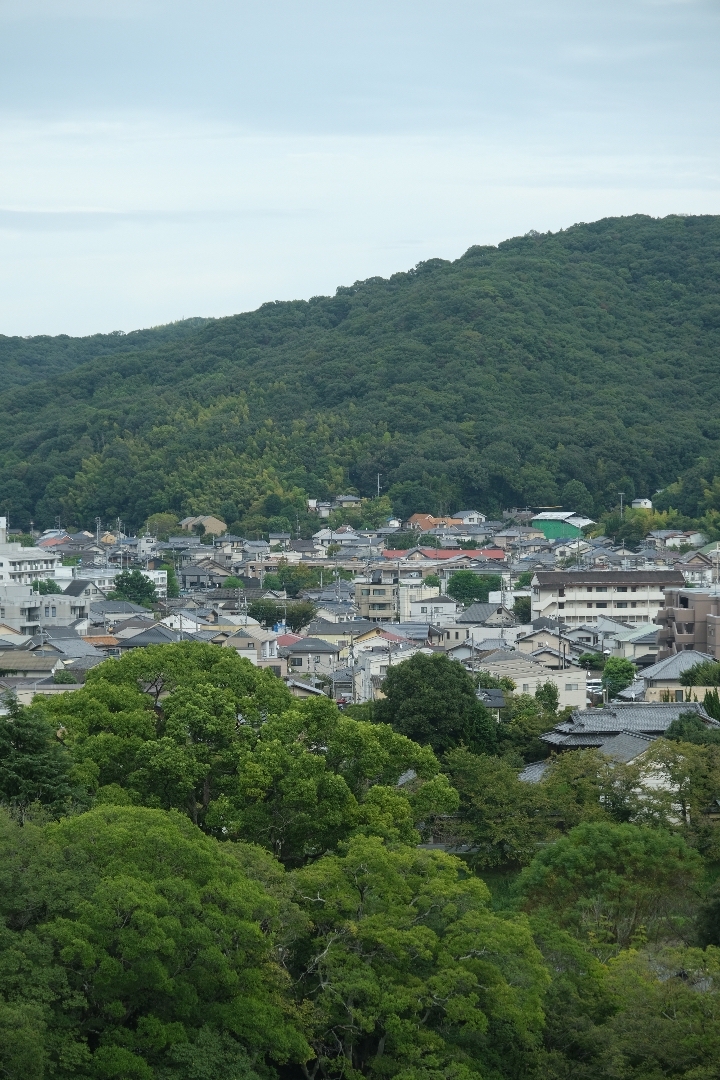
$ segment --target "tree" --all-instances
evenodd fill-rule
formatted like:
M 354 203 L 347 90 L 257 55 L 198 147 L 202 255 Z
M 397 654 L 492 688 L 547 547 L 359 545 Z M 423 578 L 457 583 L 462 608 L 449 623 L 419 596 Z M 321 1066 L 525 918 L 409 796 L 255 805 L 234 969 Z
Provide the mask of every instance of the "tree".
M 241 579 L 235 576 L 231 575 L 224 580 L 223 587 L 227 589 L 244 589 L 244 585 Z M 266 576 L 266 584 L 267 582 L 267 575 Z
M 516 691 L 516 683 L 507 676 L 495 676 L 488 671 L 481 670 L 473 675 L 475 684 L 478 688 L 489 689 L 500 689 L 510 692 Z
M 373 837 L 356 837 L 338 855 L 332 854 L 290 875 L 292 899 L 308 921 L 289 951 L 288 964 L 300 999 L 313 1005 L 314 1030 L 311 1039 L 315 1056 L 306 1076 L 342 1077 L 383 1076 L 423 1080 L 528 1074 L 542 1023 L 542 995 L 549 978 L 524 919 L 503 920 L 489 911 L 489 894 L 484 883 L 467 873 L 462 862 L 445 854 L 404 846 L 390 849 Z
M 138 569 L 130 571 L 124 571 L 115 577 L 113 590 L 109 595 L 110 599 L 125 600 L 143 606 L 148 607 L 157 602 L 157 598 L 154 583 Z
M 6 961 L 0 974 L 0 991 L 14 998 L 18 1013 L 36 1011 L 37 1073 L 44 1057 L 46 1073 L 65 1080 L 81 1077 L 148 1080 L 152 1077 L 200 1078 L 211 1065 L 218 1080 L 260 1080 L 269 1064 L 305 1060 L 310 1052 L 286 995 L 286 983 L 272 959 L 272 940 L 267 931 L 276 919 L 277 904 L 258 881 L 251 880 L 228 847 L 202 835 L 187 819 L 145 808 L 111 806 L 70 817 L 41 829 L 30 826 L 22 830 L 0 822 L 0 849 L 4 878 L 0 907 L 4 929 Z M 12 965 L 33 975 L 20 986 Z
M 603 670 L 607 659 L 603 653 L 591 652 L 585 652 L 580 655 L 578 659 L 579 665 L 586 669 Z
M 555 715 L 557 711 L 559 703 L 559 689 L 557 683 L 550 680 L 537 686 L 535 693 L 535 698 L 544 710 L 549 713 Z
M 502 589 L 502 578 L 498 575 L 479 575 L 470 570 L 458 570 L 450 577 L 447 587 L 447 593 L 454 599 L 466 605 L 476 601 L 487 602 L 490 591 Z
M 545 823 L 540 812 L 543 802 L 543 793 L 539 785 L 524 783 L 518 779 L 517 769 L 506 761 L 492 756 L 474 754 L 462 747 L 447 752 L 444 759 L 450 779 L 460 796 L 460 808 L 456 820 L 447 825 L 450 835 L 467 843 L 472 854 L 468 857 L 474 866 L 490 867 L 511 862 L 528 864 L 536 853 L 538 841 L 545 839 Z
M 408 660 L 389 668 L 382 686 L 384 697 L 375 703 L 375 719 L 380 723 L 388 723 L 398 732 L 441 753 L 463 744 L 479 752 L 493 752 L 497 741 L 496 725 L 487 709 L 477 699 L 473 679 L 458 661 L 450 660 L 443 654 L 429 655 L 419 652 Z
M 602 686 L 608 693 L 608 697 L 612 698 L 633 683 L 637 673 L 637 669 L 631 661 L 618 657 L 608 657 L 603 667 L 602 680 Z
M 531 608 L 531 597 L 515 597 L 513 608 L 513 613 L 519 624 L 530 624 L 532 615 Z
M 77 681 L 74 674 L 70 670 L 64 669 L 58 669 L 53 676 L 53 682 L 56 684 L 76 684 Z
M 60 594 L 63 590 L 55 580 L 47 579 L 46 580 L 34 581 L 32 587 L 34 591 L 38 592 L 42 595 Z
M 286 624 L 292 632 L 297 633 L 313 619 L 316 613 L 317 609 L 315 605 L 308 601 L 294 603 L 287 606 Z
M 563 507 L 580 515 L 590 517 L 594 511 L 594 501 L 592 496 L 585 485 L 580 481 L 574 479 L 569 481 L 562 490 L 561 497 Z
M 671 722 L 665 733 L 664 738 L 674 742 L 682 742 L 703 745 L 720 744 L 720 729 L 707 727 L 696 711 L 692 710 L 681 714 Z
M 430 534 L 422 533 L 416 530 L 393 533 L 387 536 L 384 541 L 386 549 L 393 550 L 408 550 L 415 547 L 427 547 L 440 548 L 440 538 Z
M 694 665 L 681 673 L 680 678 L 681 684 L 687 686 L 708 686 L 715 687 L 720 686 L 720 662 L 716 661 L 707 660 Z
M 27 811 L 32 804 L 37 803 L 56 813 L 62 812 L 73 799 L 81 796 L 82 792 L 73 777 L 73 761 L 66 748 L 59 743 L 54 731 L 40 708 L 19 706 L 12 697 L 8 702 L 8 713 L 0 718 L 0 800 L 23 822 Z
M 674 946 L 629 951 L 619 956 L 607 970 L 606 985 L 614 1004 L 611 1014 L 598 1030 L 597 1049 L 598 1075 L 635 1080 L 658 1077 L 676 1080 L 693 1077 L 710 1077 L 716 1072 L 720 1051 L 720 965 L 716 949 L 700 949 Z
M 146 524 L 146 534 L 166 542 L 171 535 L 179 536 L 181 532 L 179 519 L 173 512 L 168 511 L 154 514 L 148 517 Z
M 534 573 L 533 571 L 523 571 L 518 576 L 515 582 L 515 588 L 522 589 L 530 587 Z
M 423 580 L 423 585 L 430 587 L 441 588 L 441 583 L 440 578 L 435 574 L 428 574 Z
M 642 828 L 634 825 L 593 822 L 580 825 L 535 856 L 533 862 L 520 875 L 520 889 L 529 908 L 548 910 L 556 922 L 582 935 L 593 948 L 607 954 L 629 946 L 641 936 L 655 939 L 676 935 L 684 906 L 688 908 L 691 892 L 702 870 L 702 859 L 681 837 L 659 829 Z
M 175 569 L 173 565 L 165 562 L 161 564 L 160 568 L 165 570 L 167 574 L 167 599 L 177 599 L 180 595 L 180 590 L 179 583 Z
M 272 600 L 267 599 L 255 600 L 247 606 L 247 613 L 249 617 L 254 619 L 266 628 L 270 628 L 282 621 L 283 613 L 282 607 Z

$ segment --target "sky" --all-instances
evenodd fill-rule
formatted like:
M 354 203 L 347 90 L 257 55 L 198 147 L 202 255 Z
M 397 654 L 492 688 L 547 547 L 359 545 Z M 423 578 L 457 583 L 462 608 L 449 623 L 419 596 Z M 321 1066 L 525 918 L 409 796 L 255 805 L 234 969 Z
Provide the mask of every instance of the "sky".
M 493 244 L 533 229 L 544 232 L 615 214 L 720 213 L 720 0 L 322 0 L 0 0 L 0 333 L 22 335 L 127 331 L 193 316 L 220 316 L 253 309 L 263 302 L 332 294 L 338 285 L 404 270 L 429 257 L 457 258 L 472 244 Z

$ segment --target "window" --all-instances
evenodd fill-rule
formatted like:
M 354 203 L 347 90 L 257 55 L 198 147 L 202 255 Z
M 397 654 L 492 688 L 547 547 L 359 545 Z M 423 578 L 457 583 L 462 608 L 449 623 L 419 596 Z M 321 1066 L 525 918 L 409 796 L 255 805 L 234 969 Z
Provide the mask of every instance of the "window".
M 587 605 L 588 608 L 592 608 L 593 607 L 593 603 L 592 602 L 588 602 Z
M 565 603 L 563 602 L 559 602 L 558 604 L 558 608 L 559 610 L 563 610 L 565 607 Z
M 596 592 L 608 592 L 607 587 L 603 586 L 597 586 L 596 588 Z
M 637 603 L 636 601 L 632 601 L 630 606 L 632 607 L 630 608 L 635 608 L 637 607 Z
M 5 618 L 5 610 L 4 608 L 0 608 L 0 618 Z
M 593 591 L 593 587 L 592 586 L 588 586 L 586 591 L 588 592 L 592 592 Z
M 608 604 L 605 602 L 597 602 L 596 605 L 597 608 L 607 608 Z
M 625 601 L 616 601 L 615 606 L 618 608 L 627 608 L 628 606 L 627 602 Z
M 455 638 L 456 640 L 459 639 L 459 632 L 456 631 L 455 634 Z
M 579 683 L 565 683 L 565 691 L 577 691 L 579 688 Z
M 312 659 L 315 664 L 317 664 L 321 663 L 322 657 L 319 655 L 314 655 Z
M 684 702 L 684 690 L 675 690 L 675 702 Z
M 450 638 L 450 632 L 446 632 L 445 636 L 448 641 Z
M 375 588 L 372 590 L 372 594 L 378 596 L 383 596 L 386 594 L 386 590 L 383 588 Z
M 522 692 L 525 693 L 529 693 L 530 688 L 529 684 L 523 684 L 522 688 Z
M 46 618 L 50 617 L 50 610 L 49 606 L 45 606 L 44 614 Z
M 57 614 L 57 610 L 55 606 L 53 606 L 52 609 L 52 615 L 53 619 Z
M 420 609 L 421 613 L 426 614 L 427 612 L 427 607 L 422 605 Z
M 628 591 L 627 587 L 623 586 L 617 586 L 615 591 L 618 592 L 626 593 Z
M 370 594 L 370 589 L 361 589 L 361 596 L 369 596 Z
M 303 662 L 302 657 L 290 657 L 290 663 L 291 667 L 301 667 Z
M 631 588 L 631 592 L 636 592 L 637 590 L 637 586 L 632 586 Z
M 386 674 L 388 669 L 387 665 L 381 665 L 379 671 L 380 674 L 382 675 Z

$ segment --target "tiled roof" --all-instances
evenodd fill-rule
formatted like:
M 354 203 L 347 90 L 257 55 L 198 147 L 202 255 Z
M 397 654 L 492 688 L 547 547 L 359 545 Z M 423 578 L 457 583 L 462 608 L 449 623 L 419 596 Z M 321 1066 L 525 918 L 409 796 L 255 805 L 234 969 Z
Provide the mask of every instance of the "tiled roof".
M 713 656 L 696 650 L 688 650 L 673 655 L 643 670 L 642 677 L 644 681 L 657 679 L 668 680 L 678 679 L 683 672 L 699 663 L 715 660 Z

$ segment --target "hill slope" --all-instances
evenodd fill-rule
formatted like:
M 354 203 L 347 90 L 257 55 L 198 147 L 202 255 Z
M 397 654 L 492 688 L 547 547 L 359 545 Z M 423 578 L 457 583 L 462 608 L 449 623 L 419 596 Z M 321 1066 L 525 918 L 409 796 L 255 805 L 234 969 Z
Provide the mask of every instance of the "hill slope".
M 50 522 L 57 513 L 78 523 L 119 515 L 136 526 L 154 511 L 216 512 L 249 525 L 292 520 L 304 493 L 319 496 L 351 486 L 367 496 L 375 490 L 378 471 L 398 513 L 474 504 L 493 511 L 510 504 L 556 505 L 570 480 L 586 485 L 595 514 L 616 501 L 617 490 L 650 496 L 688 469 L 700 478 L 699 494 L 685 512 L 702 511 L 702 479 L 720 466 L 720 217 L 674 217 L 658 220 L 640 216 L 579 225 L 560 233 L 516 238 L 494 247 L 474 247 L 454 263 L 436 259 L 387 280 L 372 279 L 307 302 L 271 303 L 249 314 L 209 321 L 177 339 L 83 362 L 70 371 L 0 393 L 0 511 L 9 506 L 14 522 Z M 0 349 L 0 379 L 8 360 Z

